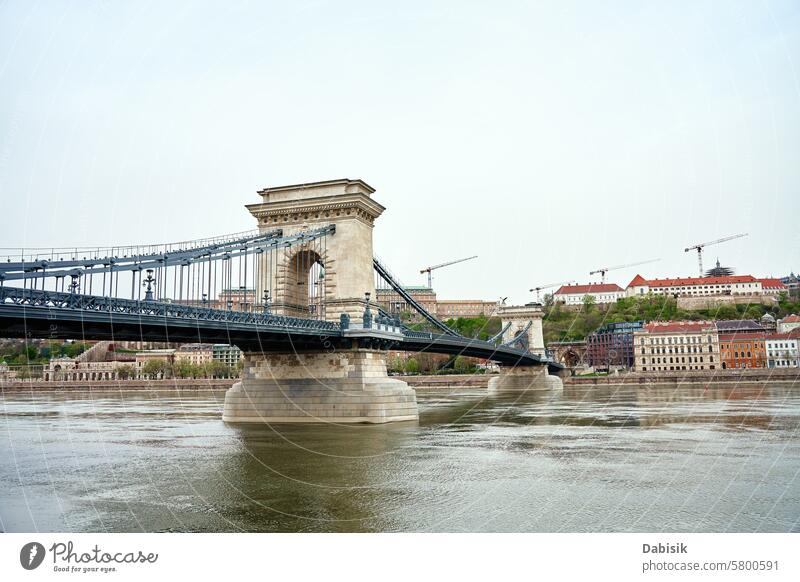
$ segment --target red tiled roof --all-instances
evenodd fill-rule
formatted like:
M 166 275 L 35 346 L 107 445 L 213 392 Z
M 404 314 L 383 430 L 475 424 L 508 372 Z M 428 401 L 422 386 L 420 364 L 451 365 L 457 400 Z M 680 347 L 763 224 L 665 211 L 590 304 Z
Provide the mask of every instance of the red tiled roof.
M 628 288 L 635 286 L 647 285 L 647 280 L 643 278 L 640 274 L 637 274 L 631 282 L 629 283 Z
M 785 333 L 776 333 L 768 334 L 766 337 L 767 340 L 772 340 L 795 339 L 800 339 L 800 330 L 792 330 L 791 332 Z
M 786 285 L 782 281 L 778 279 L 770 278 L 763 279 L 759 279 L 762 285 L 762 288 L 767 289 L 787 289 Z
M 667 322 L 652 322 L 645 325 L 645 330 L 649 333 L 671 333 L 675 332 L 688 333 L 695 333 L 704 331 L 713 328 L 713 322 L 705 321 L 698 322 L 682 321 L 669 321 Z
M 734 332 L 732 333 L 720 333 L 719 335 L 720 341 L 735 341 L 751 339 L 765 339 L 766 335 L 762 332 Z
M 567 285 L 559 288 L 554 295 L 573 294 L 579 294 L 584 295 L 588 293 L 617 292 L 623 291 L 623 289 L 616 284 L 610 283 L 606 284 Z
M 753 283 L 759 281 L 750 275 L 710 277 L 701 277 L 673 278 L 646 280 L 638 276 L 633 280 L 629 286 L 634 285 L 647 285 L 651 287 L 666 287 L 725 284 L 742 283 Z
M 780 323 L 800 323 L 800 316 L 796 315 L 797 314 L 792 314 L 780 320 Z

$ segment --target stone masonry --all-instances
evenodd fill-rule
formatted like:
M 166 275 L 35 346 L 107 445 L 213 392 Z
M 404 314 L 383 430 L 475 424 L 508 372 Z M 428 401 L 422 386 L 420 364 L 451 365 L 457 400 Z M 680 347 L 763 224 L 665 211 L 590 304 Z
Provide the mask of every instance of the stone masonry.
M 524 342 L 530 352 L 544 356 L 545 352 L 542 327 L 543 313 L 540 304 L 533 303 L 522 306 L 502 306 L 497 310 L 503 329 L 510 322 L 510 327 L 504 334 L 502 342 L 509 342 L 531 324 L 524 337 Z M 488 387 L 489 391 L 562 390 L 563 386 L 561 378 L 549 374 L 547 366 L 519 366 L 511 368 L 501 367 L 499 375 L 494 376 L 490 379 Z
M 328 235 L 324 245 L 288 249 L 276 266 L 264 265 L 265 279 L 258 282 L 257 297 L 267 288 L 273 291 L 273 313 L 305 317 L 302 295 L 298 291 L 312 264 L 321 264 L 324 280 L 324 320 L 339 322 L 342 314 L 348 314 L 355 324 L 361 320 L 367 305 L 365 293 L 371 294 L 370 305 L 376 310 L 373 269 L 373 222 L 385 209 L 371 198 L 374 189 L 361 180 L 342 179 L 261 190 L 262 203 L 246 206 L 256 219 L 262 232 L 282 229 L 284 235 L 334 224 L 335 233 Z M 309 353 L 246 353 L 242 380 L 229 389 L 225 398 L 223 420 L 236 423 L 382 423 L 418 419 L 416 393 L 405 382 L 387 376 L 385 353 L 370 346 L 359 346 L 357 325 L 353 325 L 353 348 Z
M 330 353 L 246 354 L 243 378 L 226 393 L 223 416 L 225 422 L 288 423 L 329 422 L 334 423 L 381 423 L 418 419 L 415 391 L 404 382 L 387 376 L 384 352 L 362 349 L 351 349 Z

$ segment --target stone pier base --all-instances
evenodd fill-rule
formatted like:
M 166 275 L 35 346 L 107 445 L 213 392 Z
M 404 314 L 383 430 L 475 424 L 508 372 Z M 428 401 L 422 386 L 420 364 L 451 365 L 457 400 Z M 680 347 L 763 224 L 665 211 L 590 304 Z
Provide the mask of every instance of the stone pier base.
M 223 421 L 234 423 L 382 423 L 419 419 L 415 391 L 401 380 L 388 377 L 384 352 L 364 349 L 351 349 L 329 353 L 247 354 L 242 380 L 233 385 L 226 393 L 223 414 Z
M 560 377 L 549 374 L 547 367 L 543 366 L 532 367 L 518 366 L 510 369 L 501 368 L 500 374 L 492 376 L 487 387 L 490 392 L 519 391 L 563 390 L 563 383 Z

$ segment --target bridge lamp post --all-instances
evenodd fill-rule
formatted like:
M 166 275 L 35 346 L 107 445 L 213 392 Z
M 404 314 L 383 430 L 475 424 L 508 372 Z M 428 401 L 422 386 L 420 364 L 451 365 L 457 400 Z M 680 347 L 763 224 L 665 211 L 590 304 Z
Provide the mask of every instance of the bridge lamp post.
M 263 313 L 267 315 L 270 314 L 270 294 L 269 290 L 264 290 L 263 297 Z
M 156 281 L 152 274 L 154 273 L 153 269 L 147 269 L 147 276 L 144 280 L 142 284 L 146 286 L 145 301 L 154 301 L 153 290 L 153 283 Z
M 372 324 L 372 316 L 370 308 L 370 299 L 371 293 L 366 291 L 365 296 L 366 307 L 363 316 L 363 328 L 367 329 L 371 328 Z
M 240 310 L 245 313 L 247 304 L 247 286 L 240 286 L 239 289 L 241 295 L 240 302 Z

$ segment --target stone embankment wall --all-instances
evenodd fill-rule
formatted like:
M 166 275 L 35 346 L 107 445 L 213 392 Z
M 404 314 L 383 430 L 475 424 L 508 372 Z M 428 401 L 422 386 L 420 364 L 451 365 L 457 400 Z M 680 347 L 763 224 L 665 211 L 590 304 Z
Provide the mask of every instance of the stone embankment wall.
M 442 388 L 465 387 L 486 387 L 493 374 L 470 374 L 458 375 L 455 374 L 451 375 L 432 375 L 410 376 L 395 376 L 402 379 L 413 388 Z
M 224 391 L 230 388 L 237 379 L 170 379 L 166 380 L 119 380 L 97 381 L 50 381 L 28 380 L 0 381 L 0 391 L 39 391 L 43 392 L 52 391 L 157 391 L 180 390 L 217 390 Z
M 677 308 L 686 310 L 713 309 L 722 305 L 735 305 L 742 304 L 746 305 L 755 304 L 761 304 L 771 306 L 777 305 L 777 298 L 769 295 L 762 295 L 734 296 L 721 295 L 717 296 L 682 296 L 677 299 Z
M 800 388 L 800 369 L 787 369 L 783 370 L 769 369 L 760 369 L 756 370 L 737 370 L 694 372 L 633 373 L 604 376 L 594 376 L 586 377 L 574 376 L 563 379 L 565 384 L 574 385 L 648 385 L 655 384 L 674 385 L 687 383 L 702 385 L 722 383 L 730 384 L 743 383 L 770 383 L 795 384 Z

